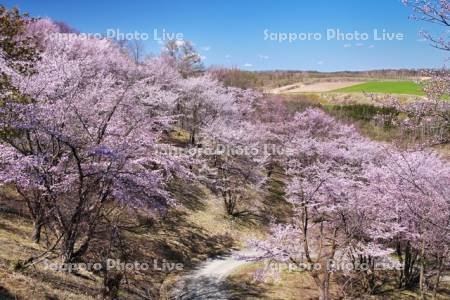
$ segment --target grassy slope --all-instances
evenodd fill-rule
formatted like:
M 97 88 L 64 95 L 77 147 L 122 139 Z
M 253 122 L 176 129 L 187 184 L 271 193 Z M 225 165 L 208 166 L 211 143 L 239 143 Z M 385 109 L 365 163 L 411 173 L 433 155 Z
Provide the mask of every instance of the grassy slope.
M 288 300 L 314 300 L 318 299 L 318 293 L 317 288 L 312 278 L 304 271 L 290 271 L 284 268 L 279 275 L 279 277 L 268 276 L 265 282 L 255 281 L 253 274 L 258 270 L 265 267 L 262 263 L 253 263 L 251 264 L 242 266 L 237 271 L 233 273 L 229 279 L 229 287 L 231 287 L 231 292 L 239 295 L 243 295 L 239 288 L 246 287 L 245 299 Z M 385 290 L 376 295 L 365 296 L 363 298 L 348 296 L 348 299 L 385 300 L 410 300 L 419 299 L 419 291 L 398 290 L 387 284 Z M 441 283 L 441 288 L 438 293 L 436 299 L 441 300 L 449 299 L 450 294 L 450 286 L 449 282 Z M 330 292 L 332 299 L 339 299 L 339 289 L 333 277 L 331 278 Z M 427 293 L 427 299 L 431 299 L 431 293 Z M 232 289 L 237 286 L 236 290 Z
M 311 276 L 305 272 L 291 271 L 283 268 L 278 277 L 271 277 L 270 274 L 264 282 L 255 280 L 254 273 L 266 267 L 263 262 L 256 262 L 238 267 L 227 280 L 227 288 L 231 294 L 232 299 L 239 299 L 294 300 L 300 299 L 307 300 L 315 300 L 319 297 L 317 288 Z M 283 190 L 284 182 L 286 178 L 278 169 L 271 178 L 269 188 L 269 194 L 267 198 L 268 203 L 272 210 L 269 214 L 274 215 L 274 212 L 278 212 L 277 218 L 284 219 L 290 214 L 283 199 L 284 194 Z M 383 291 L 376 295 L 367 296 L 363 299 L 377 300 L 379 299 L 392 300 L 411 300 L 419 298 L 419 291 L 400 290 L 395 288 L 394 281 L 390 284 L 386 284 Z M 439 291 L 436 299 L 439 300 L 449 299 L 450 293 L 450 281 L 441 282 Z M 340 294 L 338 284 L 333 276 L 331 280 L 330 292 L 333 299 L 338 299 Z M 430 292 L 427 296 L 431 297 Z
M 211 192 L 206 186 L 181 183 L 173 183 L 170 190 L 181 205 L 171 210 L 162 222 L 157 222 L 150 227 L 144 226 L 124 234 L 128 246 L 133 252 L 133 260 L 150 263 L 154 258 L 183 263 L 186 272 L 209 257 L 228 252 L 230 249 L 242 247 L 246 238 L 264 235 L 264 227 L 259 219 L 235 219 L 225 216 L 222 201 Z M 43 246 L 33 243 L 30 238 L 34 226 L 27 216 L 27 211 L 8 188 L 0 187 L 0 299 L 34 299 L 38 300 L 45 299 L 79 299 L 86 300 L 94 299 L 101 292 L 102 278 L 90 272 L 75 275 L 52 271 L 46 268 L 44 263 L 39 263 L 25 270 L 14 270 L 14 266 L 33 256 L 37 256 L 45 250 Z M 160 294 L 159 299 L 164 299 L 177 277 L 183 273 L 152 272 L 143 274 L 128 274 L 129 285 L 123 284 L 119 293 L 122 299 L 144 299 L 143 289 L 150 286 L 156 287 Z M 183 131 L 172 131 L 169 139 L 173 142 L 175 140 L 181 145 L 187 141 L 188 137 Z M 53 258 L 49 258 L 50 262 L 56 262 Z M 255 199 L 262 195 L 255 195 Z
M 368 82 L 347 87 L 338 89 L 331 92 L 361 92 L 376 93 L 399 94 L 424 95 L 424 94 L 420 85 L 414 82 L 410 81 L 378 81 L 374 82 Z
M 179 200 L 184 206 L 172 210 L 162 222 L 157 222 L 150 227 L 141 227 L 129 232 L 124 233 L 126 244 L 133 253 L 132 261 L 151 262 L 154 258 L 183 263 L 187 272 L 192 268 L 209 257 L 224 253 L 235 247 L 239 247 L 244 239 L 251 235 L 257 235 L 261 226 L 250 222 L 242 222 L 225 217 L 220 199 L 215 198 L 211 192 L 204 186 L 188 188 L 180 185 L 177 189 L 183 192 L 183 199 Z M 46 250 L 43 246 L 33 243 L 30 238 L 33 226 L 28 217 L 10 209 L 0 210 L 0 299 L 81 299 L 85 300 L 94 299 L 101 292 L 102 278 L 90 272 L 83 272 L 79 274 L 67 274 L 50 270 L 41 262 L 25 270 L 15 270 L 15 266 L 33 256 L 37 256 Z M 143 274 L 128 274 L 131 285 L 124 284 L 120 292 L 121 299 L 143 299 L 142 292 L 146 286 L 156 287 L 162 294 L 166 294 L 172 283 L 181 272 L 171 273 L 151 272 Z M 6 208 L 9 200 L 2 198 L 0 202 L 0 208 Z M 57 263 L 56 256 L 51 256 L 48 261 Z
M 92 275 L 88 280 L 75 276 L 46 270 L 45 264 L 38 264 L 28 269 L 21 272 L 16 272 L 13 267 L 19 261 L 25 260 L 31 256 L 35 256 L 43 250 L 43 248 L 31 242 L 30 237 L 32 229 L 32 224 L 25 218 L 13 214 L 5 213 L 1 213 L 0 218 L 0 299 L 94 299 L 94 294 L 99 291 L 99 285 L 100 279 Z
M 254 263 L 249 265 L 245 265 L 236 270 L 229 279 L 229 285 L 231 292 L 242 296 L 242 289 L 246 289 L 245 299 L 266 299 L 275 300 L 318 299 L 317 287 L 309 275 L 304 272 L 289 272 L 286 270 L 280 273 L 280 281 L 275 281 L 270 279 L 266 282 L 254 282 L 253 273 L 265 266 L 261 263 Z M 288 108 L 291 112 L 304 110 L 307 107 L 326 107 L 328 111 L 333 109 L 334 104 L 323 97 L 325 95 L 311 94 L 305 94 L 301 95 L 285 95 L 284 99 Z M 372 139 L 387 142 L 391 141 L 397 137 L 394 132 L 385 130 L 381 127 L 376 127 L 366 122 L 357 122 L 353 120 L 347 120 L 348 123 L 353 123 L 359 129 L 360 133 Z M 398 299 L 402 300 L 411 299 L 418 299 L 419 295 L 418 291 L 399 290 L 392 285 L 386 285 L 384 292 L 377 295 L 369 296 L 363 299 L 387 299 L 391 300 Z M 270 194 L 268 198 L 273 203 L 275 203 L 283 198 L 283 182 L 287 178 L 279 177 L 271 185 Z M 450 282 L 446 281 L 440 285 L 441 289 L 437 296 L 437 299 L 449 299 L 450 295 Z M 336 283 L 332 279 L 331 291 L 332 297 L 337 296 L 338 290 Z M 446 151 L 448 157 L 450 157 L 450 148 L 446 145 L 439 149 L 440 154 Z M 353 95 L 347 94 L 349 103 L 360 103 L 359 99 L 355 100 Z M 411 97 L 413 96 L 402 95 L 401 98 Z M 334 99 L 334 94 L 329 94 L 325 96 L 332 96 Z M 359 96 L 364 97 L 361 93 Z M 406 101 L 409 99 L 401 99 Z
M 282 300 L 295 300 L 299 299 L 306 300 L 314 300 L 318 299 L 319 294 L 312 278 L 305 272 L 289 272 L 286 268 L 282 270 L 278 277 L 269 275 L 265 282 L 255 281 L 253 274 L 266 266 L 260 262 L 242 266 L 235 272 L 232 275 L 229 279 L 231 287 L 238 286 L 249 286 L 246 299 L 259 299 Z M 333 299 L 337 297 L 336 286 L 333 284 L 330 290 Z
M 245 239 L 250 236 L 263 236 L 265 231 L 259 220 L 249 220 L 231 219 L 224 216 L 221 200 L 213 195 L 206 187 L 202 186 L 196 189 L 179 185 L 177 197 L 185 206 L 174 211 L 164 223 L 158 224 L 146 232 L 130 233 L 129 240 L 139 244 L 139 250 L 146 251 L 144 261 L 156 257 L 169 259 L 184 260 L 188 269 L 210 256 L 234 247 L 242 246 Z M 42 251 L 41 247 L 29 241 L 32 225 L 26 218 L 13 214 L 0 212 L 0 299 L 93 299 L 99 293 L 101 286 L 101 278 L 92 274 L 82 274 L 86 277 L 63 274 L 46 270 L 40 265 L 21 272 L 13 271 L 12 266 L 19 260 L 23 260 Z M 262 265 L 250 265 L 243 267 L 230 278 L 230 286 L 235 287 L 231 291 L 243 299 L 297 299 L 301 295 L 302 299 L 315 298 L 317 294 L 314 284 L 305 273 L 282 274 L 282 281 L 278 283 L 252 283 L 251 273 Z M 266 196 L 266 208 L 268 216 L 277 212 L 279 218 L 287 217 L 286 204 L 283 199 L 283 176 L 281 170 L 275 170 L 269 188 L 270 194 Z M 162 290 L 170 289 L 171 284 L 176 278 L 177 274 L 166 276 L 162 274 L 151 275 L 152 279 L 162 283 Z M 383 299 L 412 299 L 418 295 L 414 293 L 393 291 Z M 143 299 L 128 289 L 121 292 L 123 299 Z M 181 132 L 172 132 L 180 140 L 188 138 Z M 139 279 L 144 286 L 148 281 L 149 277 Z

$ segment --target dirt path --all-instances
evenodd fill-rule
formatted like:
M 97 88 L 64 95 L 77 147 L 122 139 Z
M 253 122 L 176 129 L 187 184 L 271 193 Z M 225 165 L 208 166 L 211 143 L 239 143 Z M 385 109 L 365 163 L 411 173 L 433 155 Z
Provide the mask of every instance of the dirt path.
M 256 253 L 252 251 L 237 251 L 228 256 L 224 256 L 211 259 L 201 264 L 197 268 L 177 282 L 173 290 L 171 299 L 187 300 L 188 299 L 215 299 L 219 300 L 224 299 L 231 299 L 231 295 L 228 290 L 226 279 L 229 275 L 239 267 L 248 263 L 247 261 L 237 258 L 240 256 L 254 255 Z

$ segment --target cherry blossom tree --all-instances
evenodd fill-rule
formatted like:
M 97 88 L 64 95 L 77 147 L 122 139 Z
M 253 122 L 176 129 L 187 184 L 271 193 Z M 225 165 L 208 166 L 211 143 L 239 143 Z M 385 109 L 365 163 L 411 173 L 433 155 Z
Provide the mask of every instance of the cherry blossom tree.
M 212 168 L 215 172 L 212 184 L 213 189 L 219 193 L 223 200 L 226 213 L 231 216 L 242 216 L 250 213 L 255 210 L 257 204 L 250 191 L 255 191 L 263 187 L 266 179 L 264 172 L 266 161 L 268 156 L 268 152 L 265 148 L 265 141 L 268 135 L 267 129 L 260 123 L 251 123 L 246 121 L 226 118 L 227 119 L 219 119 L 212 123 L 210 127 L 204 130 L 205 139 L 208 143 L 210 150 L 206 148 L 206 153 L 212 153 L 208 157 Z M 252 208 L 251 210 L 241 208 L 246 206 Z
M 226 213 L 231 216 L 244 216 L 257 206 L 250 192 L 262 191 L 275 166 L 281 167 L 286 178 L 286 199 L 293 212 L 288 224 L 274 220 L 267 239 L 249 242 L 260 251 L 254 258 L 292 264 L 305 269 L 317 286 L 321 300 L 330 299 L 330 278 L 338 273 L 354 283 L 356 275 L 365 292 L 372 293 L 380 286 L 376 283 L 375 265 L 377 261 L 403 264 L 399 276 L 399 287 L 412 288 L 419 284 L 423 299 L 428 285 L 436 293 L 442 272 L 450 255 L 450 164 L 432 151 L 404 150 L 371 141 L 361 136 L 354 127 L 340 123 L 319 109 L 308 109 L 302 113 L 290 114 L 279 97 L 266 98 L 254 91 L 224 86 L 209 72 L 200 72 L 199 58 L 189 42 L 171 41 L 162 56 L 135 60 L 122 48 L 112 41 L 84 36 L 48 19 L 33 20 L 0 7 L 0 184 L 13 186 L 27 206 L 35 225 L 33 239 L 39 243 L 44 227 L 51 249 L 58 249 L 63 262 L 75 262 L 83 257 L 98 237 L 98 223 L 108 218 L 109 207 L 155 217 L 165 213 L 175 201 L 167 188 L 172 180 L 187 180 L 193 178 L 192 166 L 200 160 L 215 172 L 206 175 L 212 188 L 223 200 Z M 434 142 L 448 143 L 450 126 L 449 107 L 442 99 L 450 94 L 448 69 L 432 71 L 424 86 L 427 99 L 404 104 L 394 100 L 389 103 L 403 113 L 401 125 L 412 129 L 438 123 L 445 131 Z M 195 159 L 187 155 L 172 155 L 162 150 L 175 146 L 164 142 L 165 133 L 176 124 L 189 133 L 189 149 L 194 148 L 202 154 Z M 427 20 L 448 25 L 448 4 L 444 1 L 405 1 Z M 108 221 L 111 248 L 120 238 L 120 219 L 112 218 Z M 272 153 L 274 145 L 283 145 L 283 153 Z M 104 282 L 120 281 L 122 275 L 118 273 Z M 340 264 L 350 262 L 352 270 L 340 270 Z M 429 38 L 448 51 L 446 42 Z M 358 270 L 364 264 L 369 264 L 369 270 Z M 433 283 L 426 282 L 430 274 L 434 274 Z
M 22 14 L 16 9 L 9 10 L 0 5 L 0 35 L 2 38 L 0 42 L 1 55 L 0 60 L 0 106 L 3 101 L 11 100 L 20 101 L 20 96 L 17 90 L 11 84 L 10 79 L 10 75 L 15 73 L 28 74 L 33 73 L 33 66 L 38 58 L 39 49 L 36 41 L 27 34 L 27 29 L 31 19 L 27 16 Z
M 194 146 L 197 142 L 196 137 L 205 128 L 206 128 L 219 118 L 233 118 L 236 116 L 244 117 L 250 113 L 253 104 L 260 94 L 250 91 L 246 91 L 235 88 L 226 88 L 209 74 L 205 74 L 204 76 L 192 77 L 179 81 L 178 86 L 178 92 L 179 96 L 174 109 L 175 113 L 181 115 L 181 127 L 188 131 L 190 135 L 190 144 Z
M 401 275 L 400 282 L 401 286 L 411 287 L 416 279 L 420 279 L 421 296 L 424 298 L 425 288 L 425 276 L 428 268 L 437 268 L 437 273 L 433 288 L 435 294 L 440 278 L 442 267 L 449 258 L 450 206 L 450 164 L 431 151 L 414 151 L 402 152 L 391 151 L 385 161 L 381 164 L 367 169 L 368 176 L 372 183 L 371 194 L 385 211 L 396 211 L 398 215 L 398 222 L 405 230 L 396 237 L 398 257 L 405 263 Z M 420 268 L 411 263 L 412 259 L 416 261 Z M 430 262 L 434 261 L 434 267 Z
M 297 115 L 292 123 L 288 155 L 285 168 L 290 178 L 286 192 L 288 202 L 292 204 L 294 215 L 290 224 L 274 224 L 270 237 L 264 241 L 254 241 L 250 243 L 262 252 L 259 258 L 270 259 L 281 262 L 293 263 L 300 268 L 306 264 L 310 267 L 306 269 L 313 279 L 319 290 L 320 299 L 330 299 L 329 291 L 330 279 L 334 267 L 344 260 L 351 260 L 356 263 L 355 258 L 369 257 L 374 258 L 382 257 L 387 259 L 387 254 L 394 251 L 384 246 L 384 242 L 402 228 L 391 222 L 396 220 L 395 215 L 380 213 L 380 208 L 373 204 L 367 189 L 368 183 L 364 176 L 365 166 L 372 161 L 382 159 L 382 148 L 358 135 L 354 128 L 340 124 L 320 110 L 311 109 Z
M 434 36 L 428 32 L 422 32 L 423 36 L 430 42 L 432 46 L 445 51 L 450 51 L 449 33 L 450 21 L 450 5 L 447 0 L 403 0 L 402 2 L 406 5 L 411 7 L 414 12 L 413 18 L 416 19 L 436 24 L 443 26 L 447 29 L 438 37 Z
M 176 67 L 176 68 L 184 78 L 192 76 L 198 75 L 202 72 L 204 68 L 202 62 L 201 57 L 196 51 L 192 42 L 185 40 L 172 39 L 167 41 L 163 48 L 163 55 L 171 59 L 171 64 Z
M 44 49 L 32 75 L 22 74 L 11 69 L 6 70 L 13 86 L 19 91 L 26 101 L 20 103 L 7 101 L 1 109 L 1 130 L 14 132 L 1 138 L 0 182 L 13 184 L 26 202 L 35 218 L 37 232 L 44 223 L 48 230 L 55 234 L 55 243 L 60 243 L 61 255 L 65 262 L 75 261 L 87 251 L 90 241 L 94 238 L 97 220 L 103 215 L 105 206 L 112 202 L 131 208 L 137 208 L 152 214 L 162 213 L 173 200 L 164 185 L 174 176 L 184 178 L 189 175 L 178 157 L 165 155 L 157 150 L 156 146 L 163 131 L 173 120 L 164 110 L 157 110 L 175 99 L 174 93 L 164 89 L 161 81 L 168 79 L 161 78 L 151 67 L 152 61 L 139 67 L 114 44 L 107 40 L 70 35 L 70 39 L 58 34 L 51 23 L 32 25 L 52 34 L 41 35 Z
M 420 81 L 426 96 L 422 97 L 406 102 L 400 101 L 397 97 L 390 95 L 370 95 L 373 101 L 385 107 L 393 108 L 400 113 L 392 120 L 394 125 L 399 127 L 407 134 L 414 134 L 418 136 L 420 143 L 425 145 L 446 144 L 450 141 L 450 103 L 444 99 L 450 94 L 450 73 L 448 69 L 445 68 L 437 70 L 430 70 L 425 73 L 427 79 Z
M 408 114 L 408 119 L 402 122 L 410 128 L 418 128 L 431 127 L 438 129 L 438 133 L 432 134 L 432 143 L 448 143 L 450 136 L 450 107 L 448 103 L 442 100 L 449 95 L 450 87 L 450 74 L 448 68 L 445 67 L 441 70 L 433 70 L 427 72 L 423 75 L 430 78 L 424 82 L 420 82 L 424 85 L 424 90 L 427 96 L 425 101 L 419 100 L 411 104 L 404 105 L 400 105 L 397 101 L 393 101 L 400 110 Z M 405 5 L 411 7 L 414 13 L 413 19 L 424 21 L 443 26 L 444 30 L 441 35 L 437 37 L 428 32 L 422 32 L 422 35 L 430 42 L 432 46 L 442 50 L 449 51 L 450 47 L 449 37 L 450 31 L 450 4 L 445 0 L 402 0 Z
M 401 265 L 399 283 L 400 287 L 413 288 L 419 282 L 423 299 L 427 287 L 426 279 L 432 271 L 436 274 L 434 282 L 430 284 L 435 294 L 443 268 L 448 257 L 450 175 L 449 164 L 431 151 L 412 151 L 398 150 L 390 146 L 375 143 L 360 136 L 353 127 L 341 124 L 317 109 L 311 109 L 301 114 L 297 114 L 291 124 L 291 130 L 285 130 L 289 142 L 285 165 L 289 180 L 286 190 L 286 199 L 293 206 L 294 214 L 290 223 L 275 223 L 267 240 L 250 241 L 260 252 L 257 258 L 293 264 L 309 273 L 319 289 L 320 299 L 329 299 L 330 276 L 335 272 L 342 273 L 370 293 L 377 290 L 375 267 L 378 261 L 391 268 Z M 340 270 L 339 266 L 348 261 L 353 266 L 351 270 Z M 357 267 L 369 264 L 369 269 L 362 270 Z M 397 259 L 392 258 L 391 253 L 397 253 Z M 270 269 L 261 271 L 267 274 Z

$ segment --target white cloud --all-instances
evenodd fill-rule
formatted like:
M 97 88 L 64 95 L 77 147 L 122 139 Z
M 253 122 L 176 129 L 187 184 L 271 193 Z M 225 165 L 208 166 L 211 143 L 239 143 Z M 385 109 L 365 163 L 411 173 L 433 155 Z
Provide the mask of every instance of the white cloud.
M 206 60 L 208 58 L 205 56 L 200 56 L 201 61 L 202 60 Z
M 231 55 L 227 54 L 226 53 L 225 58 L 229 59 L 230 57 L 231 59 Z
M 249 63 L 245 63 L 244 66 L 245 67 L 252 67 L 253 65 Z
M 362 43 L 356 43 L 355 46 L 357 47 L 361 47 L 365 45 Z
M 376 46 L 374 45 L 369 45 L 368 48 L 374 48 Z
M 206 51 L 210 51 L 211 50 L 211 46 L 205 46 L 201 48 L 201 50 Z
M 323 65 L 325 63 L 322 61 L 318 61 L 317 64 L 319 65 Z
M 269 56 L 260 54 L 257 56 L 262 59 L 265 59 L 266 60 L 270 58 Z
M 344 46 L 342 47 L 346 48 L 350 48 L 351 46 L 351 44 L 344 44 Z

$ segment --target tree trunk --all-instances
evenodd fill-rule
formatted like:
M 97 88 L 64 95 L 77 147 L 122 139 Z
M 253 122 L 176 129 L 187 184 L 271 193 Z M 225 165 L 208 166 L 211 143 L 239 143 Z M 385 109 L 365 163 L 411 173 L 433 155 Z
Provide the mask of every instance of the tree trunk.
M 404 269 L 404 261 L 402 256 L 401 243 L 399 242 L 397 242 L 396 249 L 396 253 L 399 258 L 400 263 L 403 267 L 399 272 L 398 288 L 402 288 L 403 287 L 405 267 Z
M 108 275 L 110 274 L 106 272 L 103 282 L 103 288 L 102 292 L 103 296 L 104 299 L 113 300 L 119 299 L 118 293 L 119 291 L 120 285 L 123 275 L 119 273 L 119 274 Z
M 420 277 L 419 281 L 420 291 L 420 298 L 421 300 L 425 300 L 426 299 L 425 292 L 425 257 L 424 259 L 425 251 L 425 243 L 426 242 L 422 241 L 420 257 Z
M 230 216 L 233 216 L 236 204 L 235 198 L 233 196 L 230 191 L 227 191 L 223 193 L 223 195 L 224 201 L 226 213 Z
M 439 284 L 442 271 L 443 262 L 443 258 L 438 258 L 438 271 L 437 273 L 435 282 L 433 287 L 433 291 L 432 298 L 434 300 L 438 298 L 436 298 L 437 292 L 437 291 Z
M 72 263 L 74 259 L 74 252 L 75 242 L 75 238 L 73 237 L 69 234 L 69 236 L 64 236 L 62 243 L 62 247 L 61 252 L 62 258 L 64 263 Z
M 417 261 L 420 257 L 412 248 L 409 242 L 407 242 L 404 248 L 404 252 L 403 267 L 400 272 L 401 276 L 400 277 L 399 288 L 414 289 L 417 285 L 417 280 L 420 274 L 418 274 L 416 266 L 417 266 Z M 398 253 L 400 253 L 400 258 L 402 254 L 401 246 L 399 246 Z
M 319 286 L 319 300 L 328 300 L 330 299 L 329 290 L 329 286 L 328 282 L 324 282 L 323 284 Z
M 195 146 L 196 142 L 196 132 L 195 128 L 193 128 L 190 133 L 190 136 L 189 141 L 190 145 L 191 145 Z
M 43 227 L 44 223 L 41 218 L 34 220 L 34 228 L 32 234 L 32 238 L 33 242 L 40 244 L 38 243 L 40 243 L 42 227 Z
M 312 273 L 311 275 L 313 278 L 319 291 L 319 300 L 328 300 L 332 298 L 330 298 L 329 289 L 329 284 L 330 274 L 325 268 L 323 276 L 317 273 Z M 322 264 L 322 267 L 326 266 Z

